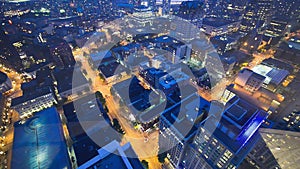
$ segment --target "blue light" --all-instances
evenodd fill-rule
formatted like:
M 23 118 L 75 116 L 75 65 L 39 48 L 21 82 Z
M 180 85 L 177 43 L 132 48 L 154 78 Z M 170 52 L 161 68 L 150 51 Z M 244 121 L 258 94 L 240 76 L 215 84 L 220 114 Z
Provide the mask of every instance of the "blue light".
M 261 123 L 259 123 L 256 121 L 245 131 L 246 132 L 242 135 L 247 138 L 247 137 L 251 137 L 255 131 L 256 131 L 260 124 Z

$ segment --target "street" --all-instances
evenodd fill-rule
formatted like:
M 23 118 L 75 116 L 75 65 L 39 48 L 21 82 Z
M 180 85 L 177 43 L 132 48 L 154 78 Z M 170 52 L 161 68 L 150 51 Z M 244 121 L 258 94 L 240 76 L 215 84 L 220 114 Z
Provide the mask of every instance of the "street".
M 92 92 L 100 91 L 103 96 L 108 96 L 106 98 L 106 102 L 109 112 L 108 114 L 111 120 L 117 118 L 122 128 L 126 134 L 122 137 L 121 145 L 126 144 L 124 143 L 130 142 L 134 150 L 138 156 L 140 160 L 144 160 L 148 161 L 150 169 L 157 169 L 161 168 L 161 164 L 159 163 L 157 158 L 158 148 L 158 131 L 151 132 L 150 134 L 146 134 L 141 132 L 134 128 L 130 121 L 126 119 L 121 115 L 122 110 L 124 110 L 120 108 L 118 103 L 114 99 L 111 95 L 110 91 L 112 84 L 106 84 L 99 76 L 99 72 L 93 69 L 86 58 L 83 56 L 83 52 L 79 48 L 73 53 L 77 62 L 82 62 L 81 70 L 86 70 L 86 78 L 91 79 L 92 83 L 91 86 Z M 119 81 L 124 80 L 123 78 Z

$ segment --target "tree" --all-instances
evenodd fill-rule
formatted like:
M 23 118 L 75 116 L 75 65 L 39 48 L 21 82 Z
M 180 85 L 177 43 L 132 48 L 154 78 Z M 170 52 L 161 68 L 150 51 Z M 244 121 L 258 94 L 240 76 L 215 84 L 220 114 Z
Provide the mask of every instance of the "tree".
M 165 161 L 166 156 L 167 158 L 167 153 L 162 151 L 161 149 L 158 154 L 158 160 L 160 163 L 164 163 Z
M 146 160 L 142 160 L 141 162 L 144 168 L 147 169 L 149 168 L 149 165 L 147 161 Z
M 78 64 L 81 68 L 82 66 L 82 62 L 81 61 L 77 61 Z
M 118 132 L 123 135 L 125 134 L 125 131 L 122 129 L 120 123 L 119 125 L 119 121 L 115 118 L 113 120 L 113 128 Z
M 92 82 L 92 81 L 90 77 L 88 80 L 88 81 L 91 86 Z
M 100 91 L 97 91 L 95 94 L 96 98 L 104 105 L 105 105 L 106 101 L 105 99 Z
M 99 76 L 102 81 L 105 81 L 105 77 L 100 73 L 99 72 Z
M 84 68 L 82 71 L 83 74 L 87 75 L 87 72 Z

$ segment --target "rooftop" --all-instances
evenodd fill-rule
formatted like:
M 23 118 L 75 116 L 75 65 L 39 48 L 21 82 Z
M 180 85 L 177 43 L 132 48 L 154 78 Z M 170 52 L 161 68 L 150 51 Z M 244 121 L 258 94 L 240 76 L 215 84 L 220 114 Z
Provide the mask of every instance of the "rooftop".
M 196 125 L 196 121 L 203 116 L 204 112 L 208 112 L 210 107 L 210 102 L 204 99 L 196 94 L 194 94 L 188 97 L 187 97 L 171 107 L 166 109 L 161 116 L 171 127 L 172 125 L 172 130 L 176 130 L 174 131 L 183 139 L 189 138 L 192 134 L 196 132 L 197 128 L 195 125 Z
M 293 66 L 287 63 L 277 59 L 272 58 L 268 58 L 268 59 L 263 60 L 262 64 L 266 65 L 270 67 L 281 69 L 286 70 L 290 72 L 294 71 L 293 70 Z
M 165 104 L 165 100 L 161 98 L 160 97 L 159 95 L 152 90 L 145 89 L 144 87 L 140 85 L 140 81 L 135 77 L 129 79 L 119 83 L 113 85 L 114 90 L 119 96 L 122 100 L 129 108 L 133 114 L 140 122 L 145 123 L 149 122 L 157 118 L 164 108 Z
M 81 69 L 68 68 L 70 69 L 59 70 L 55 70 L 54 72 L 54 76 L 57 82 L 57 86 L 58 90 L 59 93 L 67 91 L 72 89 L 73 88 L 88 84 L 88 82 L 80 70 Z
M 181 81 L 185 81 L 189 80 L 190 77 L 183 72 L 181 71 L 174 71 L 160 78 L 159 81 L 160 85 L 164 86 L 163 87 L 163 88 L 168 89 L 177 84 L 183 82 Z
M 89 95 L 84 97 L 83 97 L 76 101 L 63 106 L 63 109 L 68 122 L 67 125 L 70 136 L 72 140 L 75 153 L 77 160 L 77 164 L 80 165 L 86 162 L 96 155 L 97 155 L 97 151 L 100 147 L 105 145 L 109 143 L 109 142 L 118 138 L 114 130 L 111 126 L 109 118 L 107 115 L 100 102 L 96 99 L 94 95 Z
M 263 81 L 267 84 L 272 83 L 276 85 L 279 85 L 289 74 L 290 73 L 286 70 L 279 69 L 271 67 L 266 65 L 261 64 L 256 66 L 251 70 L 256 73 L 266 77 L 265 81 Z
M 79 169 L 95 168 L 100 169 L 104 168 L 115 169 L 143 169 L 143 167 L 132 148 L 130 144 L 131 143 L 128 143 L 122 146 L 116 141 L 114 140 L 102 148 L 97 151 L 98 153 L 95 157 L 90 160 L 79 167 Z
M 241 86 L 245 86 L 248 81 L 251 77 L 255 77 L 253 78 L 258 79 L 262 82 L 265 80 L 265 76 L 262 75 L 254 72 L 255 71 L 253 71 L 249 69 L 245 68 L 239 72 L 237 78 L 235 79 L 235 83 Z
M 240 151 L 244 151 L 242 149 L 252 136 L 256 134 L 259 127 L 268 116 L 267 112 L 261 110 L 255 106 L 240 98 L 236 96 L 230 100 L 225 106 L 225 110 L 222 114 L 220 121 L 216 123 L 218 127 L 213 131 L 213 135 L 219 139 L 225 146 L 234 153 L 240 153 Z M 217 120 L 215 116 L 209 116 L 204 123 Z
M 227 25 L 231 23 L 233 23 L 233 21 L 231 21 L 219 18 L 204 18 L 203 21 L 203 25 L 207 25 L 217 27 L 219 27 Z
M 127 69 L 125 67 L 115 60 L 111 61 L 113 62 L 105 63 L 101 63 L 98 68 L 105 77 L 108 78 L 123 72 Z
M 12 99 L 11 107 L 16 106 L 20 104 L 30 100 L 37 99 L 39 97 L 52 93 L 52 90 L 48 87 L 44 87 L 46 88 L 43 88 L 33 93 L 31 93 L 23 94 L 23 96 L 15 98 L 16 99 Z
M 64 137 L 61 122 L 57 110 L 53 107 L 51 107 L 35 114 L 35 116 L 28 120 L 24 124 L 20 124 L 20 122 L 16 122 L 14 125 L 14 137 L 12 153 L 12 169 L 17 169 L 21 166 L 24 168 L 45 168 L 60 169 L 71 168 L 68 155 L 67 148 Z
M 68 121 L 67 126 L 70 136 L 74 143 L 73 144 L 74 149 L 77 160 L 77 164 L 80 165 L 84 163 L 90 159 L 94 156 L 97 155 L 97 151 L 100 147 L 95 143 L 91 139 L 85 132 L 80 123 L 78 120 L 74 107 L 73 103 L 69 103 L 69 104 L 63 106 L 64 113 Z

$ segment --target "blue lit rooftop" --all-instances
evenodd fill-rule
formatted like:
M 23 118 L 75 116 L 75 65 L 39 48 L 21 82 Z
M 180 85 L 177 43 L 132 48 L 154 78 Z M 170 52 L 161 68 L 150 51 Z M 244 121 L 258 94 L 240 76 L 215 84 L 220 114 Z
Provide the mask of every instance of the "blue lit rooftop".
M 217 124 L 217 127 L 213 134 L 216 137 L 234 153 L 239 153 L 246 144 L 251 137 L 257 133 L 259 127 L 266 119 L 268 115 L 265 111 L 261 110 L 255 106 L 240 98 L 236 96 L 229 101 L 225 106 L 225 109 L 220 120 Z M 206 119 L 205 123 L 206 122 L 215 121 L 215 116 L 211 116 Z
M 23 124 L 16 122 L 14 126 L 14 137 L 12 153 L 12 158 L 11 169 L 19 169 L 22 165 L 22 168 L 40 168 L 57 169 L 61 169 L 70 168 L 70 164 L 66 145 L 63 133 L 62 125 L 57 110 L 53 107 L 51 107 L 35 114 L 35 116 L 28 120 Z

